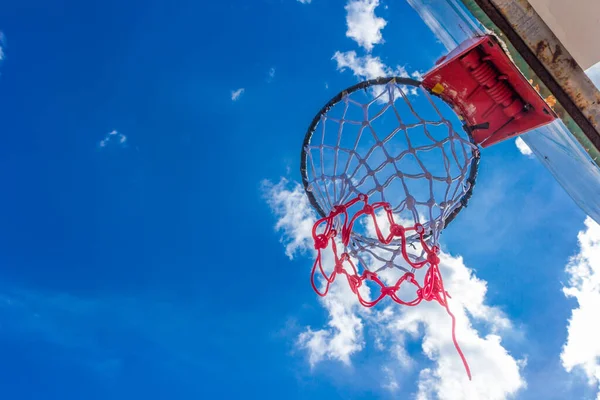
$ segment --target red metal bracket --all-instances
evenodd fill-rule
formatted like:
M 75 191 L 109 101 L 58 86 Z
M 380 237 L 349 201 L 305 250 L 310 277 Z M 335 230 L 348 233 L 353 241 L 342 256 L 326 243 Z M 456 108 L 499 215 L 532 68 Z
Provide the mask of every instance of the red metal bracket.
M 449 54 L 438 61 L 433 69 L 424 75 L 423 86 L 433 94 L 438 96 L 453 106 L 458 115 L 465 121 L 466 129 L 470 130 L 476 143 L 483 147 L 487 147 L 507 139 L 529 131 L 553 121 L 558 117 L 516 67 L 494 36 L 488 35 L 467 40 Z

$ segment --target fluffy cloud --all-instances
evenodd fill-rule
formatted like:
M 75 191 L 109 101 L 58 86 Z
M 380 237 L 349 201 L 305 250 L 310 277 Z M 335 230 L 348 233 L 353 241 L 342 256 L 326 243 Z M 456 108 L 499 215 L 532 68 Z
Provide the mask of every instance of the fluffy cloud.
M 298 338 L 298 346 L 309 353 L 309 363 L 313 366 L 325 359 L 341 361 L 346 364 L 350 364 L 350 356 L 363 348 L 363 324 L 361 319 L 358 315 L 358 306 L 352 299 L 350 288 L 339 285 L 332 287 L 328 296 L 320 300 L 329 313 L 329 321 L 326 328 L 314 330 L 309 326 Z M 263 190 L 264 196 L 278 220 L 275 228 L 282 233 L 281 241 L 286 249 L 286 255 L 291 258 L 298 254 L 313 251 L 312 229 L 316 216 L 312 209 L 303 189 L 299 184 L 282 179 L 279 183 L 275 184 L 268 181 L 263 181 Z
M 516 360 L 502 345 L 500 334 L 511 331 L 512 327 L 511 323 L 501 311 L 485 304 L 486 283 L 475 276 L 472 270 L 466 267 L 461 257 L 455 257 L 442 252 L 440 267 L 444 279 L 445 287 L 453 296 L 450 302 L 451 309 L 457 320 L 456 334 L 460 345 L 468 360 L 473 376 L 472 382 L 467 379 L 463 366 L 452 341 L 451 332 L 451 320 L 445 309 L 436 303 L 423 303 L 416 307 L 407 307 L 403 308 L 393 305 L 371 319 L 372 323 L 379 326 L 378 334 L 386 336 L 382 343 L 387 343 L 389 348 L 401 346 L 407 338 L 421 339 L 423 353 L 431 360 L 435 362 L 435 366 L 421 369 L 419 376 L 417 399 L 503 399 L 526 386 L 521 374 L 523 361 Z M 405 353 L 398 358 L 403 369 L 414 365 L 414 360 L 405 361 L 408 355 Z M 478 330 L 473 327 L 472 322 L 488 328 Z
M 5 41 L 5 37 L 3 33 L 3 32 L 0 31 L 0 60 L 1 62 L 4 58 L 5 57 L 3 47 Z
M 346 18 L 347 28 L 346 36 L 352 39 L 368 51 L 372 50 L 375 44 L 383 43 L 383 39 L 381 31 L 387 23 L 384 19 L 375 16 L 375 9 L 379 4 L 379 0 L 350 0 L 345 7 L 347 14 Z
M 394 70 L 383 63 L 379 57 L 374 57 L 370 55 L 362 56 L 358 56 L 356 51 L 341 52 L 337 51 L 332 58 L 332 59 L 336 61 L 338 70 L 342 71 L 346 69 L 350 69 L 354 75 L 361 79 L 371 79 L 393 75 L 407 77 L 409 76 L 407 72 L 404 68 L 399 66 Z
M 578 236 L 580 249 L 578 254 L 571 258 L 566 268 L 569 279 L 568 285 L 563 289 L 565 296 L 577 299 L 578 307 L 572 313 L 568 326 L 568 336 L 561 355 L 563 367 L 569 372 L 576 368 L 580 368 L 588 378 L 590 385 L 598 385 L 598 399 L 600 399 L 600 340 L 600 325 L 598 321 L 598 310 L 600 310 L 600 226 L 588 217 L 585 222 L 586 229 L 580 232 Z
M 346 6 L 347 16 L 347 30 L 346 35 L 351 38 L 360 46 L 370 52 L 375 44 L 384 43 L 381 31 L 388 23 L 383 19 L 375 16 L 374 11 L 379 4 L 379 0 L 349 0 Z M 348 51 L 344 52 L 336 51 L 332 59 L 336 61 L 338 70 L 343 71 L 347 69 L 351 70 L 354 75 L 361 80 L 372 79 L 381 77 L 394 76 L 408 77 L 410 76 L 404 67 L 399 66 L 392 68 L 387 65 L 378 57 L 374 57 L 369 54 L 362 56 L 358 56 L 356 51 Z M 419 72 L 415 72 L 411 74 L 413 78 L 418 79 L 423 75 Z M 416 90 L 412 88 L 406 92 L 410 94 L 416 94 Z M 378 93 L 373 89 L 373 95 L 377 97 Z
M 524 155 L 531 157 L 533 157 L 533 153 L 531 149 L 525 142 L 521 137 L 517 137 L 515 141 L 515 144 L 519 151 Z
M 308 326 L 298 339 L 299 347 L 308 351 L 309 363 L 313 366 L 324 359 L 337 360 L 349 365 L 352 356 L 365 348 L 365 331 L 369 329 L 375 339 L 374 349 L 391 355 L 381 370 L 392 377 L 383 389 L 397 391 L 401 384 L 391 375 L 390 364 L 393 368 L 410 369 L 416 367 L 415 362 L 407 352 L 405 344 L 407 339 L 421 339 L 423 353 L 435 364 L 421 370 L 418 383 L 418 399 L 438 398 L 443 399 L 503 399 L 526 386 L 521 376 L 523 362 L 515 359 L 502 345 L 500 334 L 512 330 L 512 325 L 499 309 L 485 304 L 486 283 L 475 276 L 472 270 L 465 266 L 462 259 L 442 252 L 440 266 L 447 290 L 454 296 L 450 306 L 457 319 L 457 337 L 473 371 L 473 381 L 469 382 L 453 344 L 451 334 L 451 321 L 444 308 L 436 303 L 425 303 L 415 307 L 385 306 L 386 302 L 371 310 L 360 307 L 345 282 L 337 281 L 333 284 L 329 295 L 320 301 L 329 314 L 327 325 L 318 330 Z M 278 184 L 266 184 L 266 197 L 278 219 L 276 227 L 283 235 L 286 252 L 290 256 L 299 251 L 309 251 L 312 247 L 310 232 L 314 219 L 314 215 L 300 185 L 283 181 Z M 472 326 L 472 322 L 485 327 L 478 331 Z
M 239 89 L 232 91 L 231 92 L 231 100 L 235 102 L 236 101 L 240 98 L 245 91 L 245 89 L 243 88 L 239 88 Z
M 342 361 L 345 365 L 350 365 L 350 356 L 355 353 L 363 349 L 364 345 L 363 332 L 363 323 L 356 310 L 352 305 L 348 306 L 347 302 L 339 300 L 352 298 L 337 291 L 334 291 L 324 298 L 322 302 L 329 313 L 329 320 L 326 328 L 321 329 L 314 331 L 309 327 L 298 337 L 298 346 L 308 351 L 309 355 L 309 362 L 312 368 L 319 362 L 325 359 Z
M 108 146 L 110 145 L 114 145 L 123 147 L 126 145 L 127 137 L 123 134 L 115 130 L 114 130 L 110 132 L 99 142 L 99 147 L 103 148 Z
M 312 0 L 296 0 L 299 2 L 303 4 L 310 4 Z
M 388 366 L 384 366 L 383 368 L 382 366 L 382 372 L 384 376 L 383 382 L 381 387 L 393 393 L 398 391 L 400 387 L 398 382 L 395 376 L 392 368 Z
M 435 396 L 441 399 L 503 399 L 524 387 L 525 383 L 520 375 L 521 362 L 512 357 L 501 344 L 501 337 L 493 332 L 504 332 L 510 327 L 510 323 L 497 309 L 489 307 L 484 304 L 486 288 L 486 283 L 476 278 L 464 264 L 462 258 L 454 258 L 446 254 L 442 254 L 441 271 L 445 278 L 446 286 L 449 292 L 454 294 L 451 306 L 457 320 L 457 335 L 474 375 L 472 383 L 467 380 L 449 334 L 451 330 L 451 322 L 443 309 L 436 304 L 426 304 L 421 310 L 414 308 L 405 311 L 402 319 L 398 322 L 399 326 L 419 322 L 423 324 L 425 330 L 422 347 L 425 354 L 436 363 L 436 367 L 422 370 L 419 385 L 419 398 L 428 399 Z M 491 328 L 489 333 L 482 334 L 472 327 L 468 314 L 474 322 L 486 322 Z
M 275 184 L 268 181 L 263 181 L 262 185 L 264 196 L 272 210 L 278 218 L 276 229 L 282 232 L 282 237 L 281 242 L 286 246 L 286 255 L 291 258 L 296 254 L 312 248 L 312 232 L 313 222 L 317 217 L 311 208 L 307 197 L 299 184 L 290 184 L 286 179 L 282 179 L 279 183 Z
M 337 69 L 341 71 L 348 69 L 360 80 L 365 80 L 391 76 L 408 77 L 410 76 L 404 67 L 398 66 L 394 69 L 383 63 L 379 57 L 374 57 L 370 55 L 360 56 L 354 51 L 341 52 L 337 51 L 332 58 L 337 64 Z M 409 89 L 405 88 L 405 92 L 412 95 L 416 95 L 417 91 L 414 86 Z M 413 72 L 412 77 L 416 79 L 422 75 L 418 72 Z M 373 91 L 375 97 L 381 93 Z

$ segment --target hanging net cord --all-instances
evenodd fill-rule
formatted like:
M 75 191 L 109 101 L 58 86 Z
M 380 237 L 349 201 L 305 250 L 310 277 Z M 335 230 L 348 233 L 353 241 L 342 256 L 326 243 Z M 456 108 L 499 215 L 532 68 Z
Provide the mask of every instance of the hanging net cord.
M 429 246 L 425 238 L 425 229 L 422 225 L 417 223 L 412 227 L 405 227 L 396 223 L 390 204 L 385 202 L 377 202 L 369 204 L 367 196 L 362 194 L 343 205 L 335 206 L 328 216 L 320 219 L 313 226 L 312 234 L 317 256 L 311 272 L 311 283 L 314 290 L 321 297 L 326 296 L 331 285 L 338 275 L 344 275 L 352 291 L 357 297 L 360 304 L 366 307 L 373 307 L 386 297 L 391 298 L 394 302 L 406 306 L 416 306 L 423 301 L 436 301 L 445 308 L 452 321 L 452 339 L 455 347 L 464 365 L 467 375 L 471 380 L 471 373 L 466 359 L 457 341 L 455 332 L 456 324 L 455 317 L 450 310 L 448 303 L 449 294 L 445 291 L 442 276 L 439 269 L 440 260 L 438 256 L 439 250 L 437 246 Z M 364 268 L 360 275 L 356 266 L 361 263 L 354 263 L 346 251 L 340 254 L 337 249 L 336 240 L 339 231 L 335 229 L 336 219 L 342 218 L 343 222 L 341 226 L 341 242 L 346 250 L 350 241 L 353 228 L 358 219 L 363 216 L 371 217 L 379 241 L 384 244 L 390 244 L 395 238 L 401 241 L 400 250 L 405 261 L 411 266 L 413 271 L 427 268 L 422 286 L 417 280 L 413 272 L 405 272 L 393 286 L 386 286 L 379 277 L 377 273 Z M 407 234 L 413 232 L 417 235 L 425 256 L 423 260 L 415 262 L 409 255 L 407 248 Z M 322 262 L 322 251 L 330 247 L 334 257 L 335 267 L 329 275 L 325 272 Z M 374 283 L 371 287 L 379 287 L 379 291 L 374 300 L 369 301 L 362 296 L 359 289 L 366 281 Z M 405 301 L 398 297 L 397 293 L 403 285 L 414 285 L 417 297 L 410 301 Z M 383 210 L 389 224 L 389 233 L 384 235 L 377 220 L 376 214 L 377 210 Z M 361 202 L 363 203 L 362 209 L 349 218 L 348 209 Z M 317 287 L 316 276 L 318 272 L 325 282 L 322 291 Z

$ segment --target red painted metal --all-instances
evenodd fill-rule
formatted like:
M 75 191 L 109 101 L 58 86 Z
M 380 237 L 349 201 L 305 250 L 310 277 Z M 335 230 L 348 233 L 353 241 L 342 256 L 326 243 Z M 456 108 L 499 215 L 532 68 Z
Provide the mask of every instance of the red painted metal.
M 455 111 L 465 122 L 467 128 L 471 129 L 474 140 L 484 148 L 554 121 L 558 117 L 516 67 L 494 36 L 487 35 L 467 40 L 449 54 L 438 61 L 435 67 L 424 76 L 423 86 L 432 93 L 439 96 L 454 107 Z

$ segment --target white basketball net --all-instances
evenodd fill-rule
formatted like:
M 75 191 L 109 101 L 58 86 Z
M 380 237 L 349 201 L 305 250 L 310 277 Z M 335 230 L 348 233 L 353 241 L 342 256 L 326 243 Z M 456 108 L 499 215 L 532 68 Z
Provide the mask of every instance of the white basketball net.
M 317 255 L 311 273 L 311 285 L 318 295 L 325 296 L 338 277 L 345 279 L 361 305 L 372 308 L 386 297 L 403 306 L 416 306 L 425 301 L 435 301 L 446 309 L 452 320 L 452 338 L 470 379 L 470 370 L 456 338 L 455 329 L 456 319 L 450 310 L 440 268 L 438 239 L 441 231 L 467 203 L 475 181 L 479 156 L 477 147 L 454 130 L 450 121 L 439 110 L 445 103 L 435 101 L 423 88 L 417 95 L 418 82 L 404 79 L 380 79 L 361 84 L 334 98 L 313 121 L 305 139 L 301 170 L 308 197 L 321 216 L 313 227 L 312 236 Z M 410 84 L 415 95 L 409 101 L 402 83 Z M 325 262 L 325 252 L 330 252 L 333 262 Z
M 366 89 L 341 94 L 339 101 L 324 109 L 314 127 L 312 136 L 307 136 L 304 149 L 306 157 L 305 186 L 313 204 L 324 217 L 336 206 L 342 205 L 359 195 L 367 195 L 371 202 L 388 202 L 397 220 L 409 225 L 422 224 L 427 234 L 427 242 L 437 246 L 439 235 L 448 219 L 452 219 L 468 200 L 474 181 L 479 154 L 478 150 L 465 133 L 459 134 L 440 110 L 447 106 L 420 87 L 406 87 L 393 79 L 386 83 L 365 85 Z M 367 223 L 353 230 L 347 252 L 362 261 L 363 266 L 376 265 L 377 270 L 394 267 L 406 271 L 413 270 L 403 260 L 398 239 L 389 244 L 382 244 Z M 419 241 L 418 234 L 406 237 L 407 244 Z M 410 257 L 418 261 L 424 254 L 417 252 Z M 411 103 L 406 92 L 411 93 Z M 450 109 L 447 114 L 455 116 Z M 420 114 L 415 111 L 417 104 Z

